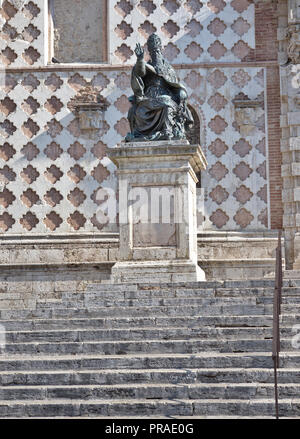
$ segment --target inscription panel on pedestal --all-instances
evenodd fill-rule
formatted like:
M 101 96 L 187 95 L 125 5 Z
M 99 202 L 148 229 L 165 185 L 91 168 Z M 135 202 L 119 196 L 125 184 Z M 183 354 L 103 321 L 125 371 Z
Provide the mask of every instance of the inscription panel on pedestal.
M 131 198 L 132 202 L 131 206 L 132 234 L 132 241 L 133 247 L 164 246 L 176 246 L 175 204 L 175 186 L 160 185 L 162 186 L 149 186 L 135 187 L 132 189 Z

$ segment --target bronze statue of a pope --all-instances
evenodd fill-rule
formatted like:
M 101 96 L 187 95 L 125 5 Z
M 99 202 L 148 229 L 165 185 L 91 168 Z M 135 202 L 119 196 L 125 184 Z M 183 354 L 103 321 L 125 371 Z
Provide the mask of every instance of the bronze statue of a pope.
M 185 87 L 179 82 L 174 69 L 163 56 L 161 51 L 162 47 L 161 40 L 157 34 L 152 34 L 147 41 L 148 50 L 151 57 L 151 62 L 146 63 L 144 59 L 144 52 L 139 43 L 136 45 L 135 52 L 137 57 L 137 61 L 132 71 L 131 80 L 131 86 L 134 93 L 129 99 L 132 105 L 128 113 L 128 118 L 130 125 L 131 132 L 126 135 L 126 142 L 145 141 L 154 141 L 176 139 L 186 139 L 186 131 L 193 123 L 193 119 L 190 111 L 187 105 L 187 93 Z

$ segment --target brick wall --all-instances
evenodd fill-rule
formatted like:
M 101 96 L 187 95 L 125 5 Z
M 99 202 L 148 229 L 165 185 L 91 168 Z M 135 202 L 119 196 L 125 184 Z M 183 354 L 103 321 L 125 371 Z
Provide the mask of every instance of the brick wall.
M 283 213 L 282 194 L 281 160 L 280 141 L 281 136 L 280 117 L 281 108 L 279 82 L 279 69 L 276 67 L 269 67 L 267 70 L 267 82 L 268 122 L 269 167 L 270 202 L 271 226 L 272 229 L 282 228 L 282 217 Z

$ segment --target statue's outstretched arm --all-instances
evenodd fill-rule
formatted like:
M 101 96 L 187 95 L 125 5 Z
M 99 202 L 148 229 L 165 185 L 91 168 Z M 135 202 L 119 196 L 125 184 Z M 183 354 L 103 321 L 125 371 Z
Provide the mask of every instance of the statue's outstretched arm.
M 139 43 L 138 42 L 135 49 L 135 53 L 137 57 L 137 61 L 134 70 L 135 70 L 135 74 L 141 77 L 145 76 L 146 72 L 146 64 L 144 58 L 144 51 Z

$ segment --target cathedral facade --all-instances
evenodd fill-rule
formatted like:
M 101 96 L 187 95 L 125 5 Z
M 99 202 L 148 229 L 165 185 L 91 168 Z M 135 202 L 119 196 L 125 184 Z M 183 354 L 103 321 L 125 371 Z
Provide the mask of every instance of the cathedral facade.
M 118 239 L 119 233 L 117 176 L 116 167 L 107 156 L 107 148 L 113 148 L 124 140 L 129 130 L 127 115 L 130 105 L 128 98 L 132 93 L 130 73 L 137 58 L 134 51 L 137 41 L 143 48 L 151 34 L 156 33 L 161 38 L 164 56 L 175 69 L 179 80 L 187 90 L 194 126 L 190 142 L 200 143 L 208 164 L 206 170 L 201 172 L 197 189 L 198 259 L 208 278 L 249 278 L 265 276 L 273 272 L 278 229 L 284 229 L 285 261 L 287 269 L 297 268 L 300 246 L 298 235 L 300 224 L 299 136 L 300 132 L 299 53 L 300 2 L 296 0 L 72 0 L 2 0 L 0 12 L 0 240 L 1 245 L 0 262 L 3 266 L 82 264 L 86 266 L 96 264 L 105 279 L 118 257 Z M 107 206 L 115 201 L 116 209 L 112 212 Z

